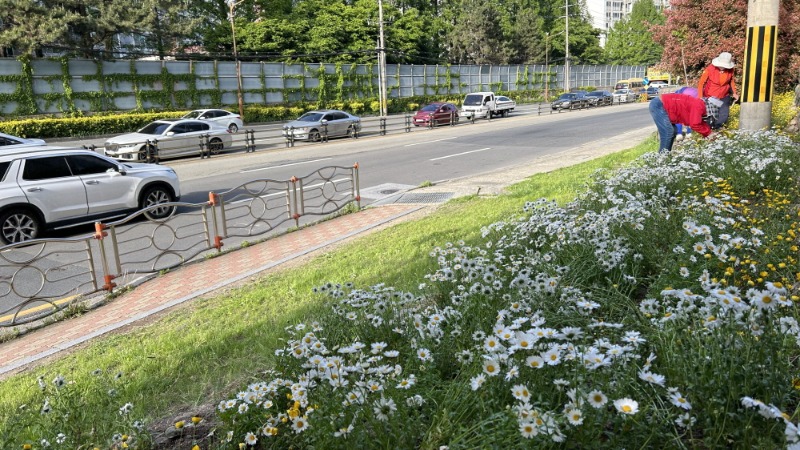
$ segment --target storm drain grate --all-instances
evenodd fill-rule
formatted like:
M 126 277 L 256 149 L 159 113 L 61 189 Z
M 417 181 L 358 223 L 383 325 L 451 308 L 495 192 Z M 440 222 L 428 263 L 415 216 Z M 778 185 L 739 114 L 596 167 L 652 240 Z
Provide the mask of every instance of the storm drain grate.
M 451 193 L 406 193 L 393 203 L 442 203 L 452 198 L 455 193 L 449 192 Z

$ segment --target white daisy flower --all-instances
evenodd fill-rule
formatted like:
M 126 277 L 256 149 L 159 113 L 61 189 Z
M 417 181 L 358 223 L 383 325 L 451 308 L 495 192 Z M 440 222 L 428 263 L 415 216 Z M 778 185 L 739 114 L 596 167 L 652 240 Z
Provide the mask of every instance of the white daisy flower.
M 614 401 L 614 405 L 618 412 L 629 415 L 637 414 L 638 410 L 638 402 L 635 401 L 629 398 L 623 398 Z
M 294 432 L 298 434 L 302 432 L 308 428 L 309 424 L 305 416 L 300 416 L 292 418 L 292 423 L 291 428 Z
M 587 396 L 587 400 L 591 406 L 595 408 L 595 409 L 599 409 L 603 407 L 607 404 L 608 400 L 604 393 L 598 390 L 590 391 Z
M 674 405 L 680 408 L 687 410 L 691 410 L 692 407 L 689 401 L 680 394 L 680 392 L 675 391 L 670 394 L 670 402 Z
M 578 409 L 570 409 L 566 411 L 565 415 L 568 421 L 571 425 L 576 426 L 581 425 L 583 422 L 582 410 Z
M 483 371 L 486 375 L 491 376 L 497 376 L 500 372 L 500 367 L 499 362 L 492 358 L 486 358 L 483 362 Z
M 244 441 L 248 446 L 255 446 L 258 440 L 257 436 L 253 433 L 252 432 L 248 432 L 245 436 Z

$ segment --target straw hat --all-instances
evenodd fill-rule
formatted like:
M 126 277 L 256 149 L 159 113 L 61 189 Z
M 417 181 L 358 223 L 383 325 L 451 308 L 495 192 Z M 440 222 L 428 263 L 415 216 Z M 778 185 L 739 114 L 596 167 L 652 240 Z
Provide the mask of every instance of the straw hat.
M 732 60 L 732 55 L 728 52 L 721 52 L 720 55 L 712 60 L 712 65 L 721 68 L 728 69 L 732 69 L 735 65 Z

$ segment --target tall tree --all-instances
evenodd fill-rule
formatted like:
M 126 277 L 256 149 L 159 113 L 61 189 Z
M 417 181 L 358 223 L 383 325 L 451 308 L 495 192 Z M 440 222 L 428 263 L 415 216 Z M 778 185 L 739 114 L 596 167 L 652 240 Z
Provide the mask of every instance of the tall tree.
M 705 66 L 722 51 L 731 52 L 737 65 L 736 78 L 740 82 L 747 28 L 747 0 L 672 0 L 670 9 L 665 12 L 666 22 L 662 25 L 654 25 L 652 28 L 654 39 L 665 47 L 660 64 L 675 73 L 683 74 L 685 69 L 691 83 L 695 82 Z M 775 69 L 776 88 L 784 90 L 797 81 L 800 68 L 800 6 L 796 0 L 781 0 L 780 5 L 778 31 L 778 54 Z
M 77 14 L 58 4 L 50 5 L 40 2 L 35 2 L 28 0 L 0 0 L 0 46 L 16 49 L 21 54 L 37 55 L 44 47 L 61 41 L 69 32 L 69 24 L 78 18 Z
M 630 16 L 618 21 L 610 31 L 605 47 L 606 61 L 613 64 L 638 65 L 651 65 L 659 62 L 663 51 L 663 46 L 654 41 L 650 29 L 654 25 L 661 25 L 665 22 L 663 14 L 657 10 L 652 0 L 638 0 L 633 5 Z
M 514 54 L 510 62 L 527 64 L 539 62 L 543 62 L 547 59 L 545 53 L 547 49 L 547 44 L 545 35 L 543 30 L 544 22 L 532 5 L 529 7 L 519 10 L 515 16 L 513 31 L 513 39 L 511 44 L 514 51 Z
M 510 58 L 511 51 L 501 25 L 502 20 L 500 11 L 493 2 L 478 0 L 463 0 L 460 13 L 456 15 L 454 25 L 446 39 L 450 62 L 460 64 L 507 64 Z

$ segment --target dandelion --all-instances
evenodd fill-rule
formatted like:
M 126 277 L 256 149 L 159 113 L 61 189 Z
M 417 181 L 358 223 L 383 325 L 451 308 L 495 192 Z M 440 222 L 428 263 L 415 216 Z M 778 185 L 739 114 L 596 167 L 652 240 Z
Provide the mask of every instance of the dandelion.
M 40 442 L 41 446 L 44 448 L 50 447 L 50 445 L 51 445 L 49 441 L 45 439 L 42 439 Z
M 591 406 L 595 408 L 595 409 L 599 409 L 603 407 L 607 404 L 608 400 L 604 393 L 598 390 L 590 391 L 587 396 L 587 400 Z
M 614 401 L 614 405 L 618 412 L 629 415 L 637 414 L 638 410 L 638 402 L 628 398 L 623 398 Z
M 65 380 L 63 376 L 59 375 L 57 377 L 53 379 L 53 383 L 57 389 L 58 387 L 59 389 L 65 385 Z
M 120 415 L 126 415 L 131 412 L 133 408 L 133 404 L 131 403 L 127 403 L 120 407 L 119 412 Z
M 251 432 L 247 432 L 244 439 L 245 443 L 249 446 L 255 446 L 258 440 L 255 434 Z
M 66 435 L 63 433 L 58 433 L 58 434 L 56 438 L 56 443 L 59 444 L 63 444 L 66 440 Z

